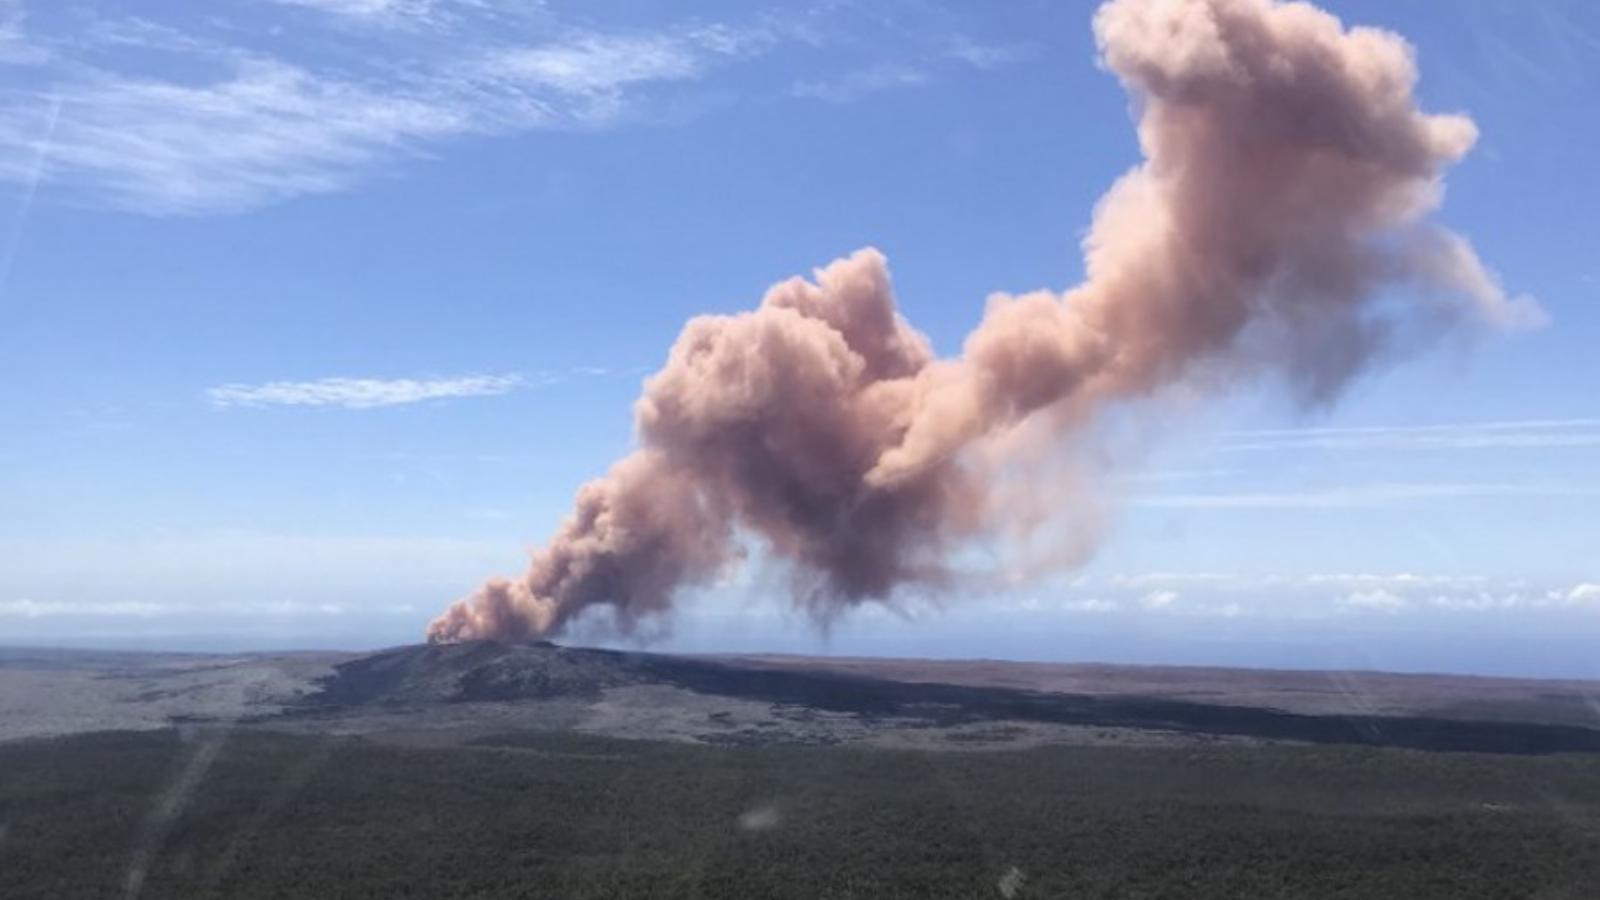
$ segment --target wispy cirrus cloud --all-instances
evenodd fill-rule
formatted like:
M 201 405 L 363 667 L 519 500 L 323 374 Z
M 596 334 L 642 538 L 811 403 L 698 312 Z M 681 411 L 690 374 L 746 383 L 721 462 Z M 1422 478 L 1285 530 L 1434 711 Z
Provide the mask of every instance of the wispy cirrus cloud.
M 791 93 L 796 97 L 838 103 L 850 102 L 869 95 L 899 88 L 916 86 L 926 83 L 930 77 L 926 71 L 903 64 L 885 63 L 870 66 L 827 79 L 803 80 L 792 86 Z
M 47 61 L 50 55 L 48 51 L 35 45 L 27 39 L 24 25 L 25 17 L 21 0 L 0 0 L 0 64 L 20 65 L 27 64 L 40 64 Z
M 278 5 L 376 22 L 400 19 L 441 25 L 439 33 L 422 37 L 385 28 L 332 29 L 304 45 L 335 48 L 326 55 L 265 49 L 203 19 L 176 24 L 93 15 L 71 35 L 27 32 L 22 17 L 0 21 L 0 43 L 37 52 L 0 91 L 0 180 L 22 182 L 48 137 L 47 183 L 62 185 L 85 202 L 153 214 L 200 214 L 238 211 L 289 197 L 343 190 L 401 161 L 432 155 L 448 139 L 613 125 L 643 115 L 666 87 L 696 82 L 718 66 L 760 54 L 776 40 L 771 27 L 688 25 L 638 33 L 573 28 L 523 15 L 513 28 L 492 28 L 469 17 L 493 12 L 490 4 L 412 0 L 302 0 Z M 410 61 L 403 70 L 389 62 L 398 41 Z M 63 111 L 53 124 L 45 112 L 54 106 Z
M 342 191 L 414 161 L 440 156 L 451 143 L 465 139 L 679 120 L 679 112 L 756 87 L 701 84 L 720 71 L 774 57 L 805 57 L 805 71 L 847 71 L 839 80 L 806 82 L 795 94 L 838 100 L 923 81 L 941 66 L 989 69 L 1019 59 L 1017 48 L 993 47 L 962 39 L 915 37 L 889 29 L 872 39 L 823 24 L 839 12 L 830 7 L 804 15 L 756 11 L 724 23 L 688 18 L 640 29 L 606 24 L 592 15 L 575 20 L 540 4 L 501 0 L 276 0 L 266 4 L 224 2 L 201 15 L 183 6 L 133 19 L 108 4 L 63 10 L 32 0 L 0 0 L 0 64 L 11 66 L 0 88 L 0 182 L 29 183 L 42 147 L 49 148 L 42 183 L 75 202 L 157 215 L 196 215 L 238 212 L 294 197 Z
M 672 36 L 628 36 L 580 35 L 566 42 L 509 50 L 495 54 L 482 62 L 483 76 L 519 84 L 545 86 L 567 94 L 586 96 L 611 93 L 630 85 L 654 81 L 668 81 L 692 78 L 702 72 L 706 63 L 695 42 Z
M 1039 47 L 1031 45 L 1015 45 L 983 44 L 963 35 L 957 35 L 949 40 L 944 48 L 944 55 L 961 61 L 975 68 L 986 70 L 999 68 L 1031 60 L 1039 55 Z
M 437 0 L 270 0 L 270 2 L 320 11 L 329 14 L 371 21 L 384 21 L 396 19 L 429 19 L 437 15 L 440 8 L 451 5 Z
M 327 16 L 351 26 L 384 29 L 456 29 L 493 22 L 504 23 L 548 17 L 549 13 L 543 0 L 266 0 L 271 4 L 308 11 Z
M 209 389 L 206 394 L 211 403 L 220 407 L 304 406 L 364 409 L 402 405 L 435 400 L 502 395 L 528 383 L 522 375 L 475 375 L 435 379 L 327 378 L 309 381 L 281 381 L 258 384 L 227 384 Z
M 903 61 L 879 61 L 827 77 L 800 79 L 791 86 L 790 93 L 794 97 L 834 103 L 848 103 L 879 93 L 924 85 L 933 81 L 938 71 L 953 64 L 983 71 L 993 70 L 1032 59 L 1036 54 L 1035 47 L 981 44 L 958 34 L 927 52 Z
M 240 60 L 225 79 L 197 86 L 93 72 L 72 83 L 33 94 L 0 111 L 0 153 L 35 143 L 44 132 L 44 120 L 16 107 L 54 102 L 64 110 L 49 139 L 47 170 L 52 181 L 64 181 L 114 207 L 160 214 L 191 214 L 237 210 L 284 197 L 333 191 L 347 186 L 364 171 L 400 155 L 419 153 L 422 141 L 473 127 L 463 114 L 430 98 L 378 93 L 360 85 L 320 79 L 305 70 L 273 60 Z

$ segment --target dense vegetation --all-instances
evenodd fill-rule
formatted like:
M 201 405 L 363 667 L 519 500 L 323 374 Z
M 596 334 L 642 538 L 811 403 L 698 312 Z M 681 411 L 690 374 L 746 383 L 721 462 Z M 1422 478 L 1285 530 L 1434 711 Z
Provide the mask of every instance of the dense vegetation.
M 1047 748 L 1025 751 L 921 753 L 834 747 L 716 747 L 621 741 L 566 734 L 522 734 L 443 749 L 395 747 L 354 739 L 200 730 L 102 734 L 0 745 L 0 897 L 564 897 L 996 897 L 1007 891 L 1018 897 L 1592 898 L 1600 881 L 1600 757 L 1513 757 L 1346 747 Z

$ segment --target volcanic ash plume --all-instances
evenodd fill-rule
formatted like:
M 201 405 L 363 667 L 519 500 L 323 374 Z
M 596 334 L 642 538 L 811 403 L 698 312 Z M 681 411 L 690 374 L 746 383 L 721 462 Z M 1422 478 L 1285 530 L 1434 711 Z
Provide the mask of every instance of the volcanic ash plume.
M 819 616 L 914 584 L 935 586 L 953 576 L 948 561 L 966 541 L 1007 530 L 1007 504 L 996 503 L 996 449 L 1025 425 L 1075 447 L 1101 411 L 1167 389 L 1216 390 L 1237 379 L 1275 373 L 1307 404 L 1327 403 L 1362 369 L 1447 328 L 1479 322 L 1506 328 L 1536 323 L 1542 313 L 1528 300 L 1508 300 L 1464 239 L 1425 220 L 1440 201 L 1442 171 L 1471 148 L 1477 131 L 1462 115 L 1426 115 L 1415 107 L 1413 54 L 1402 38 L 1376 29 L 1350 29 L 1311 6 L 1258 0 L 1113 0 L 1093 21 L 1104 63 L 1133 95 L 1144 162 L 1117 181 L 1097 206 L 1085 245 L 1087 282 L 1065 293 L 995 294 L 958 359 L 936 359 L 925 338 L 897 315 L 884 257 L 870 248 L 772 288 L 754 312 L 692 319 L 635 407 L 639 448 L 580 490 L 572 515 L 519 578 L 493 580 L 430 624 L 429 640 L 533 637 L 557 633 L 588 609 L 608 609 L 620 630 L 668 609 L 680 588 L 708 583 L 736 562 L 745 535 L 795 572 L 797 601 Z

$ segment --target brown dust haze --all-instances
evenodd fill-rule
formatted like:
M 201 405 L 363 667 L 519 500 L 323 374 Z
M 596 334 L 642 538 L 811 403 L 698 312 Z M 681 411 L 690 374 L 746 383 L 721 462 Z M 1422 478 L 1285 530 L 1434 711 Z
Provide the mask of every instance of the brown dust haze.
M 949 561 L 969 542 L 1026 531 L 1034 514 L 1007 501 L 1008 447 L 1044 439 L 1058 454 L 1084 453 L 1092 425 L 1107 412 L 1171 390 L 1212 394 L 1242 380 L 1274 375 L 1304 404 L 1325 404 L 1369 365 L 1418 347 L 1451 328 L 1535 324 L 1542 315 L 1532 301 L 1508 298 L 1463 238 L 1427 221 L 1441 200 L 1443 172 L 1473 146 L 1477 130 L 1466 116 L 1424 114 L 1413 99 L 1416 69 L 1411 47 L 1391 32 L 1345 26 L 1312 6 L 1261 0 L 1112 0 L 1093 16 L 1102 62 L 1130 93 L 1144 161 L 1114 183 L 1096 207 L 1084 245 L 1087 280 L 1064 293 L 994 294 L 957 358 L 936 358 L 926 338 L 897 313 L 885 258 L 869 248 L 771 288 L 754 311 L 691 319 L 635 405 L 638 448 L 579 490 L 572 513 L 520 577 L 493 579 L 430 623 L 429 640 L 520 639 L 557 634 L 586 612 L 624 633 L 667 612 L 682 589 L 708 584 L 731 570 L 750 538 L 794 577 L 794 602 L 820 618 L 908 586 L 936 589 L 959 576 Z M 1040 488 L 1058 517 L 1078 516 L 1074 487 Z

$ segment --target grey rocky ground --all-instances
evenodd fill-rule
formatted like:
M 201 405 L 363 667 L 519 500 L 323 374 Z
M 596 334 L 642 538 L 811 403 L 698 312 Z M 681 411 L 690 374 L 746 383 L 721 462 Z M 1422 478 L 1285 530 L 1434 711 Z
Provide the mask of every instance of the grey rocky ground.
M 1466 741 L 1498 740 L 1494 728 L 1540 729 L 1534 743 L 1600 741 L 1600 683 L 1349 672 L 1295 672 L 999 662 L 773 657 L 677 657 L 536 645 L 471 644 L 447 647 L 407 647 L 372 654 L 302 653 L 219 655 L 111 653 L 0 649 L 0 740 L 118 729 L 150 729 L 185 723 L 361 735 L 408 744 L 453 744 L 490 734 L 535 729 L 717 744 L 846 743 L 928 749 L 1020 748 L 1048 744 L 1154 744 L 1368 739 L 1424 748 L 1439 741 L 1436 728 L 1408 738 L 1398 726 L 1420 716 L 1466 730 Z M 1353 739 L 1323 726 L 1354 721 Z

